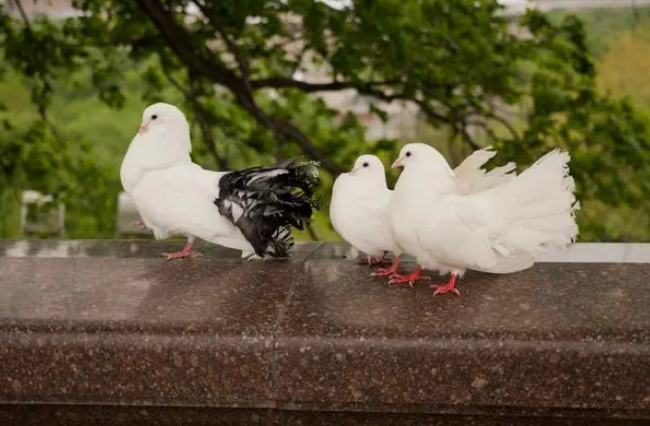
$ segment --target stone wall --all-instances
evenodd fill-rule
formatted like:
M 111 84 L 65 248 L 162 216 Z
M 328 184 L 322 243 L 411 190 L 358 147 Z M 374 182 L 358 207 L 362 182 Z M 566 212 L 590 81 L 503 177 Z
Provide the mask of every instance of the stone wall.
M 459 285 L 461 296 L 433 297 L 428 284 L 412 287 L 389 286 L 384 279 L 368 277 L 368 269 L 341 258 L 348 248 L 339 244 L 299 244 L 291 261 L 240 261 L 237 251 L 202 247 L 206 257 L 173 262 L 156 258 L 159 252 L 178 249 L 183 243 L 148 243 L 128 241 L 74 241 L 4 242 L 0 247 L 0 313 L 0 424 L 140 425 L 650 425 L 650 244 L 621 252 L 646 254 L 623 263 L 601 262 L 575 263 L 568 254 L 559 262 L 543 262 L 526 271 L 507 275 L 468 273 Z M 591 246 L 581 245 L 583 256 Z

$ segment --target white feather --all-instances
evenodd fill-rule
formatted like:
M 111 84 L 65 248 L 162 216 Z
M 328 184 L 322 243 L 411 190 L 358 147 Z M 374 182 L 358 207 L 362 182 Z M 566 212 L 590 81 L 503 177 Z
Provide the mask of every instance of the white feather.
M 381 256 L 385 250 L 400 255 L 406 251 L 395 239 L 390 223 L 389 208 L 393 191 L 387 188 L 384 167 L 380 159 L 373 155 L 362 155 L 356 161 L 353 167 L 353 172 L 340 175 L 335 182 L 330 207 L 330 217 L 333 225 L 338 234 L 355 248 L 372 256 Z M 481 167 L 497 153 L 488 149 L 475 151 L 455 169 L 457 183 L 454 190 L 459 193 L 477 193 L 513 179 L 514 162 L 487 172 Z
M 565 248 L 574 241 L 578 233 L 574 212 L 579 206 L 574 197 L 574 184 L 568 170 L 569 154 L 555 149 L 518 176 L 498 176 L 501 172 L 490 178 L 495 185 L 480 192 L 461 194 L 452 190 L 457 178 L 441 155 L 432 147 L 422 144 L 409 144 L 402 149 L 411 152 L 396 186 L 390 209 L 391 224 L 398 244 L 417 258 L 422 266 L 445 273 L 452 272 L 462 275 L 467 268 L 496 273 L 508 273 L 525 269 L 533 265 L 536 255 L 550 247 Z
M 156 104 L 147 108 L 143 115 L 143 124 L 148 126 L 146 132 L 137 135 L 132 141 L 123 161 L 120 174 L 123 187 L 133 201 L 147 227 L 152 229 L 157 240 L 176 234 L 186 235 L 190 241 L 197 237 L 213 243 L 247 252 L 254 251 L 239 230 L 226 218 L 220 215 L 214 201 L 218 196 L 218 184 L 220 177 L 228 173 L 207 171 L 192 162 L 190 157 L 191 147 L 189 128 L 182 112 L 169 104 Z
M 496 152 L 492 150 L 492 146 L 475 151 L 469 156 L 458 166 L 454 170 L 457 179 L 457 193 L 464 194 L 477 193 L 513 179 L 515 175 L 512 172 L 516 169 L 516 164 L 512 162 L 500 167 L 495 168 L 487 172 L 482 168 L 486 162 L 495 156 Z
M 330 218 L 334 228 L 340 236 L 358 250 L 375 257 L 382 256 L 385 251 L 390 251 L 397 255 L 402 253 L 395 242 L 389 225 L 388 208 L 392 192 L 388 188 L 386 183 L 384 166 L 378 157 L 371 155 L 362 155 L 356 161 L 352 172 L 341 174 L 336 180 L 334 184 L 330 206 Z
M 289 172 L 285 169 L 274 169 L 276 170 L 272 170 L 265 172 L 263 172 L 255 176 L 251 179 L 250 178 L 250 183 L 252 183 L 257 180 L 262 179 L 271 178 L 280 175 L 288 173 Z

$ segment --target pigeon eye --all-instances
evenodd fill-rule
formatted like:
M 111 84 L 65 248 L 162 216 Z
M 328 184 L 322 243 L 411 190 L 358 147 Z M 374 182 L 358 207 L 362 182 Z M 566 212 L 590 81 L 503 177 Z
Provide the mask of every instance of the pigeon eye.
M 405 155 L 406 157 L 410 157 L 411 156 L 411 152 L 409 151 L 407 151 Z
M 155 120 L 159 117 L 158 116 L 157 114 L 153 114 L 151 117 L 152 120 Z
M 363 167 L 369 167 L 369 163 L 368 162 L 364 162 L 363 165 Z

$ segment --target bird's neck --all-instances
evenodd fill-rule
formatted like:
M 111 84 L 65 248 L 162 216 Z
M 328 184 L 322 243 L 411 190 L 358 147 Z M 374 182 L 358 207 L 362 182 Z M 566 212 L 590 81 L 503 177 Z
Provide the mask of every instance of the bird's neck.
M 439 199 L 455 191 L 456 187 L 456 179 L 452 169 L 434 168 L 427 167 L 417 168 L 407 167 L 401 174 L 394 191 L 403 195 L 416 193 L 423 199 L 430 201 Z
M 121 176 L 123 185 L 128 192 L 128 187 L 134 187 L 144 174 L 150 171 L 165 169 L 179 165 L 192 162 L 190 155 L 191 149 L 191 143 L 188 129 L 171 130 L 165 129 L 153 129 L 143 135 L 137 135 L 131 142 L 122 164 Z
M 349 202 L 354 202 L 370 198 L 376 198 L 383 195 L 389 195 L 390 191 L 387 186 L 385 179 L 381 179 L 375 176 L 341 176 L 335 183 L 333 193 L 333 197 L 340 201 Z

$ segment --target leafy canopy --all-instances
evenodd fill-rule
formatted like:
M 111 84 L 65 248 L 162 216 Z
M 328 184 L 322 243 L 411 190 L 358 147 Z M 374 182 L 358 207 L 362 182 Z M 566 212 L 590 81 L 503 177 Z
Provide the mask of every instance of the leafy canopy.
M 3 71 L 20 74 L 29 84 L 32 101 L 38 112 L 37 121 L 48 123 L 48 112 L 59 81 L 75 80 L 76 87 L 93 88 L 104 103 L 119 108 L 128 96 L 125 76 L 134 71 L 140 80 L 137 88 L 146 102 L 169 99 L 171 87 L 191 119 L 201 162 L 224 169 L 301 154 L 317 158 L 331 175 L 325 182 L 331 186 L 332 177 L 350 166 L 357 155 L 373 151 L 388 161 L 400 147 L 393 141 L 366 141 L 361 124 L 353 114 L 338 114 L 312 94 L 353 90 L 373 101 L 368 111 L 386 120 L 386 104 L 400 102 L 416 105 L 424 119 L 449 139 L 429 141 L 464 152 L 493 143 L 500 151 L 500 161 L 513 159 L 524 166 L 552 147 L 560 146 L 573 153 L 572 168 L 585 207 L 592 203 L 647 212 L 642 203 L 650 194 L 650 156 L 647 120 L 625 100 L 616 100 L 597 94 L 596 69 L 586 45 L 583 24 L 572 15 L 555 24 L 538 12 L 528 12 L 518 23 L 502 17 L 496 0 L 353 0 L 339 8 L 315 0 L 133 0 L 75 0 L 80 15 L 57 22 L 42 18 L 27 20 L 0 15 L 0 37 Z M 586 239 L 610 238 L 611 231 L 598 220 L 597 210 L 586 208 L 580 219 Z M 0 159 L 6 149 L 22 151 L 48 140 L 28 137 L 10 136 L 21 143 L 0 142 Z M 61 146 L 51 157 L 70 155 L 84 158 L 75 143 L 59 135 Z M 71 166 L 68 178 L 56 177 L 59 182 L 80 182 L 86 166 Z M 313 78 L 312 70 L 322 70 L 320 78 Z M 70 184 L 63 193 L 75 194 Z M 1 164 L 17 164 L 11 157 Z

